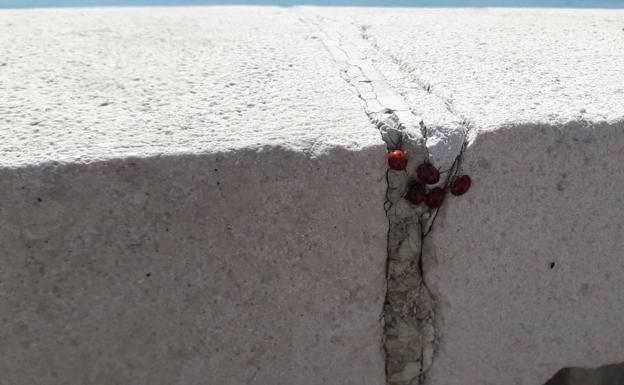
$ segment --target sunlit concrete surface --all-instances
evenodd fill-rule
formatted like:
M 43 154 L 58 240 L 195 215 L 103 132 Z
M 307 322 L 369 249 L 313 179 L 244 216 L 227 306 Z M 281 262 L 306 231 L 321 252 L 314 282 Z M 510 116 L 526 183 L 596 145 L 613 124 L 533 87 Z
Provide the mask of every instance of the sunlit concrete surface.
M 329 10 L 311 10 L 325 21 L 351 26 L 351 40 L 366 40 L 373 46 L 369 54 L 392 79 L 394 83 L 416 113 L 422 113 L 424 125 L 441 120 L 421 105 L 423 89 L 447 105 L 447 111 L 463 121 L 469 140 L 461 170 L 472 177 L 474 186 L 466 196 L 449 199 L 441 210 L 426 241 L 424 254 L 425 278 L 436 299 L 436 346 L 424 383 L 439 385 L 542 385 L 562 367 L 595 367 L 624 361 L 624 279 L 616 272 L 624 270 L 622 227 L 624 216 L 624 55 L 624 11 L 539 10 L 445 10 L 365 9 Z
M 383 314 L 388 234 L 386 183 L 383 133 L 389 121 L 377 117 L 393 115 L 396 130 L 412 134 L 401 146 L 410 150 L 410 171 L 426 154 L 444 173 L 461 153 L 461 171 L 472 176 L 473 186 L 464 197 L 447 197 L 421 247 L 424 281 L 433 298 L 433 330 L 408 330 L 425 341 L 412 365 L 396 375 L 391 385 L 543 385 L 564 367 L 595 368 L 624 361 L 624 268 L 622 231 L 624 201 L 624 12 L 609 10 L 465 10 L 341 8 L 193 7 L 0 11 L 0 373 L 7 384 L 358 384 L 384 385 Z M 415 210 L 399 198 L 402 216 Z
M 0 11 L 0 334 L 0 384 L 310 384 L 329 383 L 378 385 L 384 382 L 381 312 L 384 296 L 386 222 L 383 207 L 385 187 L 385 145 L 363 112 L 359 100 L 346 86 L 323 47 L 291 11 L 280 8 L 95 9 Z

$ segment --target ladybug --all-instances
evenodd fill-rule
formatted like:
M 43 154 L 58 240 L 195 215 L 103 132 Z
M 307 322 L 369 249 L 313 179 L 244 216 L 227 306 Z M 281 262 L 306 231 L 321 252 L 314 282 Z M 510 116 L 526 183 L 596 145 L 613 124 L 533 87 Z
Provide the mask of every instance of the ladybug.
M 445 192 L 442 188 L 438 187 L 436 187 L 429 191 L 429 192 L 426 196 L 425 200 L 425 204 L 430 208 L 434 209 L 440 207 L 442 204 L 444 200 L 445 196 Z
M 405 199 L 414 205 L 418 205 L 424 202 L 427 194 L 424 186 L 420 183 L 413 183 L 409 188 L 405 195 Z
M 440 177 L 440 174 L 437 168 L 430 163 L 423 163 L 417 167 L 416 173 L 419 179 L 426 184 L 434 184 L 438 182 Z
M 451 184 L 450 189 L 451 193 L 456 196 L 462 195 L 466 193 L 469 189 L 471 185 L 471 178 L 467 175 L 462 175 L 462 176 L 455 178 Z
M 389 168 L 400 171 L 401 170 L 405 170 L 407 166 L 408 160 L 406 154 L 401 150 L 395 150 L 387 153 L 388 164 Z

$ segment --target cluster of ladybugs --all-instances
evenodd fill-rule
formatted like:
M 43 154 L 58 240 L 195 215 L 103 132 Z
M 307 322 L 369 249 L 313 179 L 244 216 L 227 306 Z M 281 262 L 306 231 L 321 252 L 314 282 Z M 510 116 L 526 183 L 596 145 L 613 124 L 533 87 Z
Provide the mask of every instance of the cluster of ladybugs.
M 446 186 L 427 189 L 426 185 L 433 185 L 439 182 L 440 176 L 439 170 L 430 163 L 422 163 L 417 167 L 416 172 L 419 181 L 410 184 L 404 198 L 414 205 L 419 205 L 424 202 L 426 206 L 432 209 L 440 207 L 444 200 L 446 193 Z M 458 196 L 465 194 L 469 190 L 471 183 L 471 178 L 467 175 L 454 177 L 449 186 L 449 190 L 453 195 Z M 408 160 L 404 151 L 400 150 L 395 150 L 388 153 L 387 157 L 389 167 L 394 170 L 405 170 L 407 166 Z

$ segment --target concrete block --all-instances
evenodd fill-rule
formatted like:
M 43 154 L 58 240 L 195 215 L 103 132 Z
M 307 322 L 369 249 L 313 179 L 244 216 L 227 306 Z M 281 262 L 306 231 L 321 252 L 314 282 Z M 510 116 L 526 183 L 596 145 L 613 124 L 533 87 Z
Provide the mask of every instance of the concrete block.
M 543 126 L 522 126 L 480 134 L 466 151 L 463 170 L 473 178 L 474 186 L 466 196 L 451 201 L 442 209 L 427 242 L 426 276 L 437 301 L 437 328 L 440 332 L 440 342 L 431 373 L 431 384 L 454 383 L 477 384 L 543 384 L 560 369 L 571 366 L 592 368 L 624 360 L 622 319 L 624 282 L 615 272 L 624 267 L 621 257 L 624 244 L 620 235 L 624 213 L 622 206 L 624 180 L 621 165 L 624 142 L 624 124 L 594 126 L 591 137 L 579 138 L 579 134 L 585 135 L 586 128 Z
M 8 169 L 1 170 L 2 229 L 0 239 L 1 345 L 0 368 L 5 384 L 92 384 L 129 383 L 316 384 L 340 377 L 347 384 L 383 384 L 380 313 L 384 297 L 385 221 L 380 196 L 378 151 L 338 152 L 313 160 L 299 153 L 277 150 L 262 154 L 246 151 L 224 154 L 128 159 L 90 164 Z M 349 174 L 358 174 L 360 178 L 344 178 Z
M 453 114 L 460 125 L 445 124 L 434 136 L 451 137 L 452 128 L 464 134 L 468 144 L 463 153 L 448 146 L 449 156 L 462 154 L 459 172 L 471 175 L 474 187 L 463 197 L 449 197 L 436 216 L 431 232 L 425 236 L 422 256 L 424 278 L 435 302 L 435 338 L 432 364 L 408 383 L 439 385 L 543 385 L 563 367 L 593 368 L 624 361 L 624 301 L 624 282 L 616 273 L 624 268 L 621 256 L 624 249 L 622 237 L 624 176 L 624 78 L 620 75 L 624 56 L 619 48 L 624 42 L 622 11 L 545 10 L 434 10 L 358 9 L 334 10 L 318 9 L 320 13 L 365 29 L 364 39 L 369 41 L 376 61 L 396 65 L 392 84 L 421 85 L 403 88 L 402 95 L 414 111 L 426 110 L 422 121 L 452 122 L 443 115 Z M 447 110 L 422 109 L 422 90 L 437 99 Z M 567 383 L 578 383 L 584 374 L 573 370 Z
M 384 382 L 382 307 L 384 302 L 387 224 L 383 206 L 385 190 L 385 144 L 365 114 L 358 98 L 348 89 L 324 47 L 291 12 L 280 8 L 227 8 L 91 9 L 0 11 L 1 80 L 0 97 L 0 384 L 234 384 L 380 384 Z
M 624 100 L 622 10 L 480 10 L 200 7 L 184 8 L 28 10 L 0 12 L 0 367 L 2 384 L 149 384 L 568 385 L 610 385 L 622 382 L 624 298 L 622 224 L 624 216 Z M 417 179 L 416 166 L 427 160 L 440 169 L 440 181 L 431 185 L 447 189 L 454 176 L 468 173 L 474 184 L 464 197 L 447 196 L 440 209 L 412 205 L 404 199 L 406 189 Z M 409 159 L 406 170 L 386 172 L 385 149 L 405 149 Z

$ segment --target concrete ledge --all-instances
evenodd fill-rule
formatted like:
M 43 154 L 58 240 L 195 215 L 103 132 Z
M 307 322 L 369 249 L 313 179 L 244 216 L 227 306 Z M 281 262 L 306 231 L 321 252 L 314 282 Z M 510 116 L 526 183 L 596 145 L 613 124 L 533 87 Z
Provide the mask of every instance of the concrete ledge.
M 624 43 L 622 11 L 541 10 L 331 9 L 318 8 L 309 10 L 327 23 L 347 26 L 340 32 L 347 41 L 359 41 L 361 49 L 402 98 L 410 119 L 393 120 L 399 140 L 387 140 L 390 148 L 406 149 L 411 159 L 406 173 L 389 173 L 390 220 L 389 259 L 391 275 L 389 279 L 389 301 L 404 305 L 399 325 L 389 332 L 400 341 L 411 341 L 387 357 L 391 364 L 388 381 L 393 385 L 429 384 L 433 385 L 544 384 L 563 367 L 597 367 L 624 361 L 620 339 L 624 282 L 612 274 L 622 268 L 620 257 L 624 248 L 621 238 L 623 176 L 621 170 L 624 145 L 624 81 L 618 72 L 624 56 L 613 48 Z M 469 174 L 475 186 L 465 197 L 448 197 L 440 210 L 428 210 L 408 204 L 402 197 L 424 157 L 442 170 L 442 185 L 454 175 Z M 419 117 L 421 136 L 411 134 L 413 116 Z M 409 261 L 422 264 L 422 271 L 409 266 Z
M 387 226 L 383 205 L 385 190 L 385 145 L 363 112 L 359 100 L 346 86 L 323 47 L 291 10 L 278 8 L 216 7 L 212 8 L 94 9 L 0 11 L 0 166 L 0 314 L 0 381 L 12 384 L 305 384 L 332 383 L 377 385 L 384 382 L 382 309 L 384 300 Z
M 182 384 L 535 385 L 596 385 L 621 373 L 624 318 L 622 263 L 624 100 L 622 11 L 532 10 L 439 10 L 304 8 L 197 7 L 193 8 L 32 10 L 0 12 L 0 247 L 0 374 L 10 384 Z M 413 204 L 404 199 L 408 187 L 418 179 L 416 167 L 427 160 L 440 170 L 440 180 L 429 184 L 448 190 L 453 177 L 469 173 L 474 184 L 465 196 L 446 196 L 441 208 Z M 407 151 L 407 169 L 387 170 L 386 149 Z

